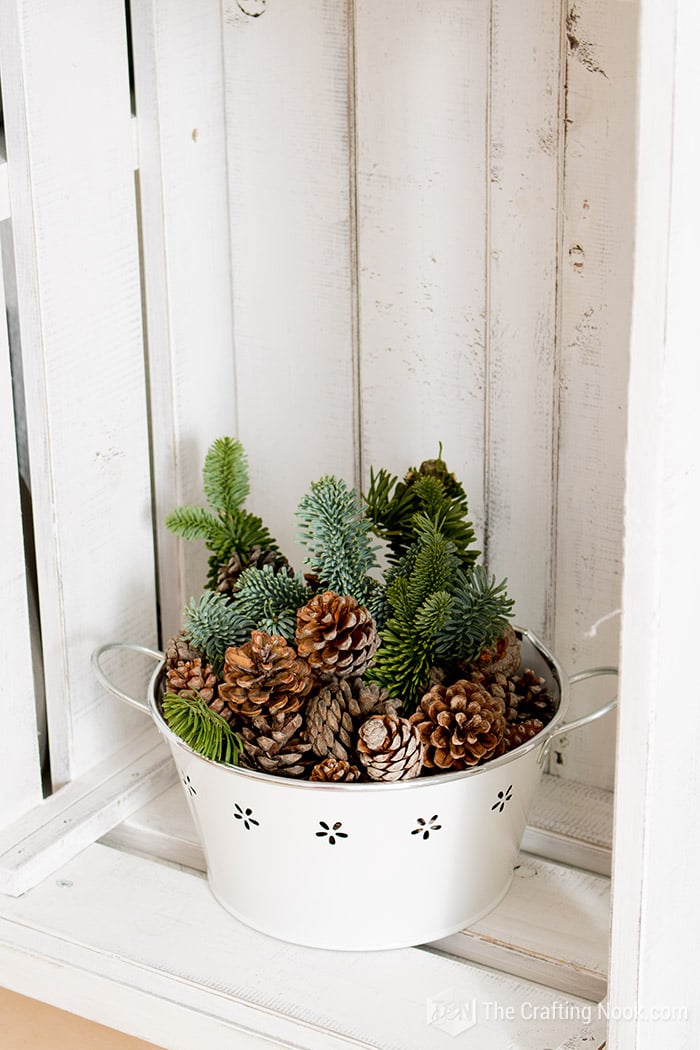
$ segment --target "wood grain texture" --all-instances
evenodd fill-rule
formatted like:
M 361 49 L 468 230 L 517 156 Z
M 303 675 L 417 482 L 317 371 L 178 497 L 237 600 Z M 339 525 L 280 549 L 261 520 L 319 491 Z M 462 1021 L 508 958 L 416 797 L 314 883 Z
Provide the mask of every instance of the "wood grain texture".
M 123 2 L 113 0 L 97 5 L 81 0 L 60 6 L 1 0 L 0 57 L 27 413 L 52 771 L 55 785 L 65 783 L 120 747 L 138 726 L 138 716 L 103 696 L 89 668 L 89 654 L 98 642 L 114 637 L 155 641 L 155 598 L 148 443 L 127 65 Z
M 300 568 L 294 512 L 310 481 L 330 472 L 354 482 L 356 418 L 353 341 L 352 215 L 350 157 L 348 4 L 322 0 L 270 5 L 262 18 L 249 17 L 234 0 L 224 0 L 226 110 L 239 436 L 249 453 L 252 477 L 251 508 L 265 519 L 284 550 Z
M 224 106 L 221 12 L 220 0 L 208 0 L 193 5 L 183 0 L 132 0 L 131 16 L 134 59 L 143 275 L 147 327 L 154 490 L 161 621 L 163 643 L 180 628 L 184 603 L 202 590 L 206 574 L 206 552 L 203 543 L 186 543 L 173 536 L 163 525 L 166 514 L 179 505 L 204 503 L 201 474 L 206 449 L 217 436 L 237 432 L 233 341 Z
M 412 949 L 370 953 L 339 953 L 294 947 L 251 931 L 217 906 L 202 878 L 95 844 L 48 881 L 17 900 L 0 899 L 0 981 L 21 993 L 32 980 L 35 993 L 51 1002 L 59 996 L 70 1009 L 177 1050 L 188 1050 L 202 1042 L 214 1050 L 233 1045 L 244 1048 L 280 1044 L 315 1050 L 338 1050 L 342 1047 L 380 1047 L 384 1050 L 430 1050 L 444 1046 L 449 1035 L 434 1023 L 440 1001 L 470 1005 L 475 999 L 481 1023 L 460 1035 L 460 1045 L 475 1050 L 502 1050 L 505 1045 L 527 1050 L 557 1047 L 582 1026 L 560 1007 L 585 1009 L 590 1003 L 436 954 Z M 513 1009 L 513 1017 L 487 1018 L 484 1004 L 497 1002 Z M 520 1014 L 523 1001 L 553 1012 L 547 1020 Z
M 385 466 L 402 475 L 408 467 L 436 454 L 441 440 L 448 464 L 464 482 L 471 501 L 470 509 L 481 534 L 484 521 L 484 427 L 486 311 L 486 168 L 489 18 L 487 5 L 448 0 L 442 4 L 356 1 L 356 134 L 361 422 L 361 453 L 365 486 L 370 466 Z
M 696 259 L 700 220 L 696 173 L 700 160 L 697 132 L 697 101 L 700 85 L 696 48 L 700 17 L 697 5 L 682 0 L 674 7 L 652 0 L 642 5 L 639 94 L 637 219 L 629 401 L 629 439 L 627 460 L 625 568 L 615 852 L 610 1007 L 617 1012 L 610 1026 L 611 1046 L 625 1050 L 648 1050 L 661 1044 L 689 1050 L 700 1042 L 700 990 L 694 956 L 700 933 L 695 872 L 700 859 L 696 816 L 700 799 L 697 750 L 700 737 L 700 713 L 695 685 L 688 688 L 685 661 L 669 659 L 671 652 L 694 652 L 694 607 L 700 584 L 697 525 L 700 485 L 700 421 L 697 398 L 700 387 Z M 664 697 L 677 696 L 674 733 Z
M 12 729 L 0 735 L 0 763 L 6 777 L 6 785 L 0 797 L 0 828 L 13 821 L 41 800 L 41 766 L 37 735 L 37 722 L 35 710 L 33 667 L 19 482 L 19 471 L 14 423 L 14 408 L 2 260 L 0 255 L 0 490 L 2 494 L 2 512 L 0 516 L 0 615 L 0 659 L 2 666 L 22 668 L 22 672 L 0 691 L 0 717 L 2 724 Z
M 565 169 L 561 277 L 561 338 L 559 376 L 559 421 L 555 651 L 570 673 L 590 664 L 617 664 L 621 600 L 622 520 L 633 227 L 635 69 L 637 4 L 573 0 L 567 6 L 567 75 Z M 613 716 L 559 741 L 551 772 L 611 789 L 614 775 L 615 721 Z M 578 688 L 572 699 L 572 718 L 591 709 L 611 695 L 604 683 Z
M 557 281 L 563 108 L 560 4 L 551 0 L 531 0 L 519 5 L 517 18 L 510 3 L 494 0 L 491 5 L 488 131 L 487 269 L 488 295 L 486 363 L 487 377 L 485 457 L 487 565 L 499 580 L 507 575 L 510 595 L 516 600 L 515 618 L 552 641 L 554 609 L 554 533 L 557 373 Z

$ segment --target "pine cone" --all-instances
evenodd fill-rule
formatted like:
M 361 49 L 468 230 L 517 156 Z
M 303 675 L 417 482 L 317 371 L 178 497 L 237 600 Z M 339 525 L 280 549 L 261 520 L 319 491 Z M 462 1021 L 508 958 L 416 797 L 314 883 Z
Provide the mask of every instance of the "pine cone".
M 557 704 L 547 688 L 545 679 L 539 676 L 531 669 L 525 668 L 522 674 L 513 680 L 514 691 L 517 698 L 517 721 L 522 722 L 532 719 L 537 719 L 546 725 L 555 715 L 557 708 Z
M 218 678 L 210 665 L 199 651 L 190 646 L 181 632 L 179 635 L 171 639 L 166 647 L 165 658 L 166 675 L 165 686 L 166 691 L 178 694 L 186 690 L 196 690 L 209 705 L 215 700 L 217 695 Z
M 493 697 L 502 701 L 504 706 L 504 711 L 507 723 L 517 721 L 519 697 L 516 692 L 514 678 L 508 678 L 500 672 L 488 673 L 478 670 L 471 670 L 469 677 L 470 681 L 479 684 Z
M 508 725 L 504 739 L 504 750 L 507 752 L 511 751 L 525 743 L 536 736 L 544 727 L 544 724 L 540 719 L 532 718 L 525 721 Z
M 303 724 L 302 716 L 292 710 L 281 709 L 273 713 L 267 712 L 253 716 L 239 731 L 247 763 L 252 767 L 274 775 L 293 777 L 301 777 L 308 773 L 310 744 L 303 740 L 300 732 Z
M 388 715 L 374 715 L 361 725 L 358 735 L 357 754 L 371 780 L 393 782 L 418 777 L 421 771 L 423 750 L 418 730 L 405 718 Z
M 256 545 L 252 548 L 248 557 L 241 557 L 236 551 L 225 564 L 224 563 L 218 568 L 215 591 L 227 595 L 231 595 L 240 576 L 247 569 L 253 567 L 261 569 L 267 565 L 271 565 L 275 572 L 284 572 L 293 577 L 293 571 L 284 555 L 278 551 L 267 548 L 262 548 Z
M 424 748 L 424 767 L 430 770 L 455 772 L 472 766 L 493 756 L 504 736 L 506 726 L 503 701 L 489 693 L 478 683 L 461 680 L 449 686 L 437 685 L 424 695 L 417 710 L 410 718 L 410 722 L 419 732 Z
M 489 647 L 485 647 L 473 663 L 472 667 L 487 673 L 493 674 L 499 672 L 507 676 L 515 675 L 520 667 L 521 659 L 521 649 L 519 640 L 512 626 L 508 624 L 502 636 Z
M 332 591 L 327 591 L 313 597 L 297 614 L 296 644 L 300 655 L 308 660 L 313 672 L 322 680 L 335 676 L 339 678 L 360 675 L 365 670 L 375 653 L 379 644 L 379 636 L 370 613 L 351 596 L 342 596 Z
M 345 761 L 329 756 L 313 767 L 310 777 L 310 781 L 323 782 L 345 782 L 349 783 L 359 780 L 360 776 L 360 772 L 358 768 Z
M 388 699 L 388 691 L 375 684 L 365 684 L 361 678 L 347 679 L 330 678 L 308 699 L 305 712 L 306 727 L 305 734 L 318 757 L 332 756 L 343 761 L 348 761 L 354 749 L 354 741 L 359 723 L 374 714 L 387 714 L 396 715 L 397 703 Z
M 281 711 L 296 712 L 301 708 L 313 683 L 309 666 L 281 636 L 267 634 L 261 631 L 253 631 L 249 642 L 238 648 L 230 647 L 225 652 L 224 681 L 219 687 L 219 694 L 236 714 L 245 719 L 251 718 L 266 711 L 273 713 Z

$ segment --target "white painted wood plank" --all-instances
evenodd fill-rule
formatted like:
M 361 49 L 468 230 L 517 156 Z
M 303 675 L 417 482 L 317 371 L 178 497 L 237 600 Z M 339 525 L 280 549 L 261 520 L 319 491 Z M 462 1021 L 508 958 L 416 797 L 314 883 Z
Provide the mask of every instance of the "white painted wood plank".
M 562 134 L 560 109 L 562 105 L 561 4 L 556 0 L 527 0 L 516 8 L 503 0 L 493 0 L 491 7 L 488 130 L 489 169 L 488 178 L 487 332 L 486 531 L 487 564 L 500 580 L 507 575 L 516 618 L 551 640 L 553 624 L 553 507 L 555 503 L 554 446 L 557 390 L 556 377 L 557 281 Z
M 293 4 L 270 4 L 261 18 L 250 17 L 235 0 L 224 0 L 226 108 L 239 435 L 249 454 L 252 482 L 250 506 L 266 520 L 282 547 L 300 568 L 294 512 L 310 481 L 330 472 L 354 481 L 356 421 L 354 395 L 352 258 L 353 242 L 350 154 L 348 3 L 331 0 L 298 0 Z
M 2 512 L 0 516 L 0 650 L 0 666 L 17 668 L 19 673 L 7 677 L 0 693 L 0 722 L 7 728 L 0 736 L 0 761 L 6 781 L 0 799 L 0 827 L 13 821 L 42 799 L 41 766 L 38 742 L 33 667 L 19 482 L 19 473 L 14 425 L 14 408 L 2 260 L 0 255 L 0 491 L 2 495 Z
M 610 916 L 610 879 L 554 864 L 522 853 L 510 891 L 496 909 L 470 928 L 435 943 L 434 947 L 460 957 L 582 997 L 599 1001 L 606 994 Z
M 633 242 L 634 134 L 637 4 L 588 0 L 571 0 L 567 5 L 567 45 L 566 143 L 561 280 L 561 320 L 559 380 L 559 426 L 555 653 L 570 673 L 590 665 L 617 664 L 621 599 L 622 525 L 632 246 Z M 612 789 L 616 733 L 614 715 L 557 742 L 561 764 L 551 763 L 552 773 Z M 611 696 L 607 682 L 577 688 L 572 699 L 572 718 L 591 709 Z
M 386 466 L 398 474 L 437 453 L 440 440 L 447 463 L 466 484 L 472 514 L 481 532 L 484 516 L 483 475 L 484 442 L 486 266 L 486 108 L 488 81 L 488 5 L 449 0 L 439 4 L 406 4 L 399 0 L 357 0 L 355 7 L 358 256 L 362 463 L 364 485 L 368 483 L 369 467 Z
M 0 221 L 9 218 L 10 214 L 9 185 L 7 168 L 7 164 L 4 156 L 0 153 Z
M 66 783 L 121 746 L 138 727 L 138 716 L 102 694 L 91 673 L 88 656 L 97 643 L 113 638 L 155 642 L 155 599 L 148 442 L 124 8 L 122 0 L 72 0 L 66 5 L 37 4 L 22 0 L 0 0 L 0 62 L 9 165 L 11 204 L 27 409 L 52 770 L 55 785 Z
M 432 953 L 412 950 L 370 953 L 337 953 L 294 947 L 251 931 L 223 911 L 215 902 L 202 878 L 96 845 L 21 899 L 0 899 L 0 980 L 8 987 L 33 994 L 89 1015 L 176 1050 L 192 1050 L 192 1011 L 197 1011 L 201 1033 L 212 1048 L 231 1046 L 231 1038 L 242 1029 L 242 1046 L 255 1046 L 254 1037 L 310 1050 L 331 1050 L 345 1046 L 378 1047 L 388 1050 L 431 1050 L 445 1045 L 446 1031 L 437 1025 L 441 1003 L 478 1011 L 478 1025 L 460 1035 L 460 1046 L 491 1050 L 541 1050 L 543 1045 L 558 1046 L 580 1027 L 580 1015 L 592 1004 Z M 522 1003 L 557 1014 L 546 1019 L 523 1017 Z M 58 962 L 72 980 L 56 979 L 54 968 L 45 964 Z M 493 1002 L 514 1013 L 493 1017 Z M 141 1009 L 123 1012 L 125 1004 L 137 1001 Z M 121 1015 L 109 1004 L 115 1000 L 122 1008 Z
M 533 806 L 523 840 L 523 849 L 547 858 L 605 875 L 610 875 L 611 861 L 614 793 L 590 785 L 546 775 L 542 779 Z
M 695 683 L 689 686 L 686 661 L 671 654 L 695 652 L 694 626 L 700 571 L 697 547 L 698 494 L 700 490 L 700 441 L 697 288 L 697 246 L 700 229 L 697 177 L 700 160 L 696 118 L 700 79 L 695 42 L 700 31 L 700 12 L 695 4 L 681 0 L 673 6 L 652 0 L 642 4 L 639 93 L 637 211 L 627 467 L 625 571 L 617 793 L 610 1007 L 616 1012 L 610 1026 L 610 1045 L 621 1050 L 649 1050 L 660 1045 L 689 1050 L 700 1043 L 700 994 L 696 958 L 700 934 L 696 872 L 700 862 L 698 750 L 700 714 Z M 668 718 L 668 696 L 677 697 L 674 720 Z M 649 1016 L 649 1010 L 675 1009 L 683 1014 Z
M 201 474 L 206 449 L 217 436 L 236 432 L 236 386 L 234 369 L 221 20 L 220 0 L 205 0 L 194 5 L 184 0 L 131 0 L 139 170 L 138 179 L 149 357 L 154 483 L 161 619 L 164 641 L 180 628 L 185 600 L 202 592 L 206 574 L 205 544 L 183 543 L 164 528 L 165 515 L 179 505 L 204 502 Z
M 154 727 L 150 726 L 125 747 L 105 760 L 100 766 L 77 778 L 0 831 L 0 893 L 17 896 L 36 885 L 114 826 L 132 814 L 171 785 L 178 778 L 168 748 Z

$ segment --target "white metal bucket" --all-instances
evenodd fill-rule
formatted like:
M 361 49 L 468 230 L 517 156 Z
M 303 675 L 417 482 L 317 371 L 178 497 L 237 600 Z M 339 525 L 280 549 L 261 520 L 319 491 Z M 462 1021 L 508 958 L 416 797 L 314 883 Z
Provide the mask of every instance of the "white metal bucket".
M 100 681 L 109 691 L 150 714 L 170 747 L 206 857 L 210 889 L 223 907 L 248 925 L 277 938 L 304 945 L 339 950 L 375 950 L 409 946 L 436 940 L 469 926 L 496 906 L 509 889 L 525 827 L 551 739 L 610 712 L 617 700 L 572 723 L 564 724 L 570 684 L 598 675 L 617 673 L 614 668 L 595 668 L 568 679 L 554 657 L 531 632 L 517 628 L 523 647 L 523 663 L 544 677 L 558 705 L 554 719 L 532 740 L 502 757 L 466 771 L 393 783 L 328 784 L 281 778 L 243 768 L 215 763 L 197 754 L 171 732 L 159 709 L 164 656 L 143 647 L 113 643 L 96 649 L 92 659 Z M 149 687 L 148 706 L 118 690 L 99 667 L 102 653 L 115 648 L 137 649 L 160 660 Z

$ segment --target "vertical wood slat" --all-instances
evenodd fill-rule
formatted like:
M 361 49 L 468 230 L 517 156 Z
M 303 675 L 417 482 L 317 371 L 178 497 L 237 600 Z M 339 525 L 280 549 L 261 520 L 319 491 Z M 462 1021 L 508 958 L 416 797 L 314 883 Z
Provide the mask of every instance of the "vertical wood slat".
M 11 731 L 0 734 L 0 762 L 4 776 L 4 784 L 0 799 L 0 828 L 21 816 L 42 799 L 41 774 L 37 732 L 30 632 L 16 444 L 13 422 L 14 414 L 2 260 L 0 255 L 0 488 L 3 506 L 0 516 L 0 621 L 0 665 L 6 668 L 15 667 L 22 670 L 4 685 L 0 693 L 0 722 Z
M 102 694 L 90 670 L 89 655 L 95 645 L 107 639 L 136 639 L 151 645 L 155 640 L 154 576 L 148 446 L 124 6 L 121 0 L 74 0 L 60 5 L 14 0 L 0 0 L 0 70 L 3 82 L 13 230 L 25 382 L 52 770 L 55 785 L 72 779 L 123 744 L 126 738 L 143 726 L 143 717 Z
M 410 465 L 437 454 L 440 440 L 449 466 L 465 481 L 473 517 L 480 532 L 483 525 L 485 282 L 486 127 L 488 35 L 488 5 L 449 0 L 438 5 L 356 0 L 357 189 L 359 314 L 363 480 L 367 485 L 370 466 L 386 466 L 401 475 Z
M 162 628 L 164 641 L 180 628 L 184 601 L 202 590 L 207 569 L 204 544 L 183 543 L 164 528 L 164 516 L 177 505 L 203 502 L 201 471 L 206 449 L 216 436 L 237 432 L 233 343 L 224 106 L 221 3 L 217 0 L 205 0 L 194 5 L 185 0 L 132 0 L 131 11 L 139 150 L 139 174 L 145 300 L 149 349 L 154 486 Z
M 355 406 L 353 341 L 352 212 L 349 167 L 351 147 L 349 114 L 348 5 L 330 0 L 298 0 L 293 4 L 270 4 L 261 17 L 249 17 L 234 0 L 224 0 L 224 29 L 229 183 L 239 435 L 249 453 L 253 481 L 250 506 L 265 519 L 284 550 L 300 568 L 301 552 L 295 541 L 294 510 L 310 481 L 330 472 L 354 481 Z
M 558 226 L 561 135 L 561 8 L 558 0 L 529 0 L 518 5 L 518 18 L 509 2 L 492 0 L 489 90 L 488 298 L 486 478 L 487 494 L 487 549 L 489 570 L 500 579 L 507 575 L 510 594 L 515 600 L 514 618 L 551 640 L 553 612 L 553 508 L 555 501 L 555 458 Z
M 700 149 L 697 133 L 697 104 L 700 82 L 696 43 L 700 32 L 700 8 L 687 0 L 670 5 L 660 0 L 648 0 L 641 6 L 636 244 L 630 373 L 625 535 L 624 609 L 614 862 L 610 1006 L 610 1045 L 621 1050 L 650 1050 L 661 1045 L 688 1050 L 700 1044 L 700 986 L 695 959 L 700 932 L 696 874 L 700 863 L 698 747 L 700 720 L 697 685 L 686 661 L 696 650 L 696 606 L 700 585 L 697 524 L 700 487 L 700 359 L 698 355 L 697 246 L 700 235 L 700 204 L 697 191 Z M 669 697 L 674 697 L 674 714 L 669 718 Z M 686 1012 L 663 1016 L 663 1008 Z
M 616 664 L 618 659 L 621 595 L 622 519 L 633 221 L 635 80 L 637 4 L 595 0 L 572 0 L 567 7 L 567 90 L 564 213 L 561 279 L 562 313 L 561 324 L 555 652 L 569 672 L 591 665 Z M 615 727 L 612 715 L 554 744 L 565 764 L 552 763 L 552 772 L 607 788 L 613 787 Z M 604 682 L 575 690 L 571 713 L 575 717 L 610 697 L 610 686 Z

